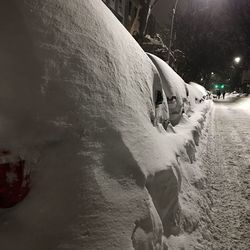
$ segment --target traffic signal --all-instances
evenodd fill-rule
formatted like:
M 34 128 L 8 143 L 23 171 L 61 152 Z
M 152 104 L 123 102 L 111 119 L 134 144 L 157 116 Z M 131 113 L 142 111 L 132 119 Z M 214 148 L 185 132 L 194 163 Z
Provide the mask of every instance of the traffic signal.
M 225 85 L 223 84 L 215 84 L 214 87 L 216 89 L 224 89 L 225 87 Z

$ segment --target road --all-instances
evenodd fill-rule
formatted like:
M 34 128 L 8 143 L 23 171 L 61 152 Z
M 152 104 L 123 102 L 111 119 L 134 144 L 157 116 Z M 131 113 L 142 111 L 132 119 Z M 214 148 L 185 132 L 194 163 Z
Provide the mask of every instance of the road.
M 209 245 L 204 246 L 204 249 L 238 249 L 242 250 L 246 249 L 250 249 L 250 211 L 249 206 L 250 190 L 250 186 L 249 182 L 250 178 L 250 98 L 245 98 L 234 102 L 219 102 L 215 103 L 211 114 L 211 119 L 208 125 L 207 132 L 207 138 L 203 158 L 203 169 L 206 173 L 207 177 L 207 192 L 211 198 L 211 210 L 209 215 L 211 222 L 208 226 L 210 232 Z

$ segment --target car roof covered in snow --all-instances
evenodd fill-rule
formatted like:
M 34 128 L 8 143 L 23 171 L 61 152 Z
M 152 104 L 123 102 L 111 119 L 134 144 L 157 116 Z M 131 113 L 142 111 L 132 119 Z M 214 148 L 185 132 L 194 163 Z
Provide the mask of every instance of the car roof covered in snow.
M 153 54 L 147 53 L 149 57 L 153 62 L 157 68 L 157 70 L 158 70 L 162 80 L 163 88 L 167 97 L 170 97 L 175 96 L 180 99 L 181 98 L 186 97 L 185 83 L 183 79 L 165 62 L 161 59 Z

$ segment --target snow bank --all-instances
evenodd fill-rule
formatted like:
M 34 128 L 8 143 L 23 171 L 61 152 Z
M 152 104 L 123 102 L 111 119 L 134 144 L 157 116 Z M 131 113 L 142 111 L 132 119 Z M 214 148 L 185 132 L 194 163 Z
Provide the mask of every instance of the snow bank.
M 230 108 L 232 108 L 237 111 L 243 111 L 249 115 L 250 113 L 250 97 L 248 96 L 236 97 L 232 97 L 234 96 L 230 95 L 226 97 L 225 102 L 229 102 Z M 230 105 L 230 101 L 233 104 L 231 105 Z
M 160 75 L 148 57 L 130 35 L 100 0 L 51 1 L 47 0 L 20 0 L 0 2 L 0 18 L 3 25 L 1 44 L 0 91 L 0 148 L 9 150 L 25 159 L 27 165 L 31 170 L 32 188 L 27 198 L 13 208 L 0 210 L 0 245 L 3 250 L 86 249 L 162 249 L 168 245 L 169 236 L 182 234 L 186 230 L 180 220 L 181 206 L 179 195 L 183 187 L 181 180 L 188 177 L 187 171 L 181 161 L 186 160 L 191 162 L 195 160 L 195 148 L 198 143 L 208 103 L 201 104 L 191 118 L 184 117 L 172 133 L 167 133 L 160 123 L 155 127 L 151 120 L 155 113 L 155 90 L 162 90 Z M 180 92 L 170 88 L 181 100 L 185 90 L 180 86 Z

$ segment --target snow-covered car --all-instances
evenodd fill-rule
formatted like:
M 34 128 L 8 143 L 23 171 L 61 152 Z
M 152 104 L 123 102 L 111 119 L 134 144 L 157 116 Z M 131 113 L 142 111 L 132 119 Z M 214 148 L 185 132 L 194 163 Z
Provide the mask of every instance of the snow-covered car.
M 201 93 L 201 97 L 199 97 L 199 101 L 202 101 L 203 98 L 203 100 L 207 99 L 208 95 L 208 91 L 203 86 L 199 84 L 194 82 L 190 82 L 189 84 L 195 89 L 199 91 L 197 93 L 197 91 L 195 92 L 199 95 L 196 97 L 200 96 Z
M 156 126 L 160 123 L 166 130 L 170 121 L 169 114 L 169 110 L 166 96 L 162 86 L 162 82 L 159 74 L 155 66 L 152 62 L 150 59 L 150 61 L 152 67 L 155 71 L 154 81 L 153 81 L 151 93 L 152 103 L 153 101 L 152 106 L 154 106 L 154 113 L 151 114 L 151 120 L 154 125 L 155 126 Z
M 194 107 L 196 105 L 199 103 L 201 103 L 204 99 L 204 93 L 201 92 L 200 89 L 191 84 L 186 84 L 187 87 L 189 92 L 188 99 L 190 106 L 191 111 Z
M 167 127 L 170 121 L 169 120 L 169 111 L 166 97 L 164 91 L 160 90 L 158 90 L 154 92 L 155 98 L 154 97 L 155 103 L 155 113 L 152 117 L 152 123 L 156 126 L 160 124 L 162 124 L 163 128 L 167 131 Z
M 230 96 L 228 97 L 240 97 L 240 93 L 239 93 L 235 91 L 234 91 L 228 95 Z
M 161 123 L 165 130 L 166 128 L 167 130 L 167 127 L 170 121 L 169 110 L 168 105 L 167 98 L 164 91 L 162 91 L 162 98 L 163 96 L 162 102 L 159 106 L 159 123 Z M 157 106 L 156 109 L 157 111 Z
M 165 93 L 167 100 L 168 107 L 169 111 L 170 121 L 173 126 L 177 125 L 180 120 L 182 115 L 185 111 L 185 105 L 188 105 L 187 94 L 187 89 L 186 89 L 184 80 L 165 62 L 161 59 L 153 54 L 147 53 L 149 57 L 152 61 L 156 67 L 160 75 L 162 83 L 163 89 Z

